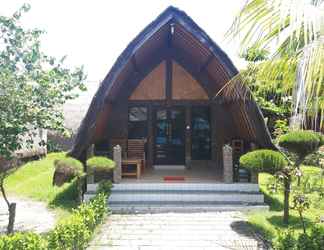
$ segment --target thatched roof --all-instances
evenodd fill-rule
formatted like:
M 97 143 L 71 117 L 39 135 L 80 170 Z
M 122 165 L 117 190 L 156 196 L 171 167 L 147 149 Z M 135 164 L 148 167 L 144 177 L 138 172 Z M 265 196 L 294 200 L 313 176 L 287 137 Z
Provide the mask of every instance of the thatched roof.
M 88 111 L 82 122 L 77 134 L 74 145 L 70 153 L 73 157 L 80 158 L 82 152 L 89 147 L 104 128 L 113 105 L 123 85 L 129 78 L 134 82 L 138 82 L 153 69 L 151 66 L 157 65 L 169 55 L 179 63 L 186 64 L 191 74 L 209 89 L 212 95 L 216 95 L 231 78 L 238 74 L 238 71 L 226 54 L 185 12 L 173 7 L 169 7 L 142 31 L 126 48 L 119 57 L 102 83 L 92 101 Z M 261 147 L 273 147 L 270 136 L 259 108 L 253 100 L 245 101 L 245 97 L 250 95 L 250 91 L 243 86 L 235 87 L 232 95 L 214 97 L 209 98 L 217 102 L 228 102 L 230 107 L 235 125 L 235 132 L 243 137 L 252 141 L 256 141 Z

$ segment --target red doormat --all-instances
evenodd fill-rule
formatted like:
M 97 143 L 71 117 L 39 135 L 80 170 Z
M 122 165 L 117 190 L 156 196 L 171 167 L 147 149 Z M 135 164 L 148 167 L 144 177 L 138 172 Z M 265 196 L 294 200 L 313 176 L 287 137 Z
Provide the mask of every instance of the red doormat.
M 181 176 L 165 176 L 164 179 L 164 181 L 185 181 L 185 177 Z

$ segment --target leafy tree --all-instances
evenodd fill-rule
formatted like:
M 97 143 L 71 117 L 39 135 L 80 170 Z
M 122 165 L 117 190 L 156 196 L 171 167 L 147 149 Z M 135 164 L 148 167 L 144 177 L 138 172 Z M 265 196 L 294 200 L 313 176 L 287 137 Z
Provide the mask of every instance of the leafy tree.
M 22 136 L 30 135 L 29 143 L 32 142 L 33 137 L 30 133 L 33 129 L 40 128 L 64 132 L 65 130 L 63 121 L 62 106 L 67 100 L 77 97 L 75 90 L 86 90 L 83 82 L 85 78 L 82 67 L 72 70 L 64 66 L 64 61 L 65 57 L 59 60 L 42 52 L 40 38 L 44 32 L 38 29 L 27 29 L 22 26 L 20 19 L 23 13 L 29 11 L 30 5 L 24 5 L 10 17 L 0 16 L 0 124 L 0 155 L 8 160 L 14 157 L 14 152 L 22 147 Z M 3 181 L 8 172 L 8 168 L 2 168 L 0 175 L 1 192 L 5 198 L 5 192 L 3 186 Z M 10 214 L 9 217 L 13 214 L 9 207 L 11 203 L 7 202 Z M 13 224 L 7 232 L 12 233 Z
M 227 35 L 232 38 L 238 38 L 240 42 L 241 51 L 245 51 L 252 46 L 261 50 L 269 48 L 273 48 L 273 52 L 270 56 L 270 60 L 257 64 L 258 70 L 256 71 L 248 69 L 249 74 L 246 72 L 235 77 L 232 81 L 235 83 L 235 79 L 240 78 L 241 82 L 246 82 L 246 75 L 256 74 L 254 76 L 268 86 L 282 86 L 282 90 L 287 91 L 289 97 L 293 89 L 293 103 L 292 107 L 295 115 L 301 115 L 303 123 L 306 121 L 306 116 L 310 116 L 320 121 L 320 126 L 323 126 L 324 104 L 324 73 L 323 69 L 324 61 L 324 47 L 323 36 L 324 38 L 323 0 L 247 0 L 234 21 Z
M 288 131 L 287 123 L 291 114 L 291 104 L 292 96 L 291 98 L 292 88 L 284 84 L 284 79 L 279 74 L 276 79 L 271 81 L 266 78 L 265 79 L 260 77 L 259 76 L 261 70 L 260 66 L 269 60 L 269 51 L 265 49 L 260 49 L 253 46 L 249 48 L 241 55 L 245 60 L 249 62 L 247 69 L 241 71 L 239 76 L 244 79 L 245 82 L 251 90 L 256 101 L 260 107 L 265 118 L 266 119 L 269 130 L 275 138 Z

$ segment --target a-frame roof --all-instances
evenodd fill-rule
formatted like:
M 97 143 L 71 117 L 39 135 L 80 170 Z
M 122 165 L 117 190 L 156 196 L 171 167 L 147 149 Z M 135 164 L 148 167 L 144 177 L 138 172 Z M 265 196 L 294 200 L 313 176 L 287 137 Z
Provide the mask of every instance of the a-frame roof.
M 78 159 L 82 153 L 89 145 L 93 143 L 96 136 L 104 127 L 115 100 L 125 84 L 130 78 L 134 82 L 138 82 L 144 77 L 159 63 L 167 56 L 172 55 L 173 59 L 184 66 L 198 80 L 209 88 L 211 95 L 215 95 L 231 78 L 237 75 L 238 71 L 226 54 L 186 13 L 174 7 L 169 7 L 161 14 L 140 33 L 126 48 L 118 58 L 100 86 L 91 103 L 87 113 L 79 128 L 71 154 Z M 227 101 L 237 101 L 237 105 L 232 105 L 232 109 L 237 109 L 234 113 L 238 113 L 238 115 L 234 114 L 238 134 L 252 141 L 256 141 L 261 147 L 273 147 L 269 133 L 264 123 L 263 117 L 259 109 L 253 100 L 242 104 L 242 101 L 249 91 L 241 87 L 234 89 L 235 94 L 233 99 Z

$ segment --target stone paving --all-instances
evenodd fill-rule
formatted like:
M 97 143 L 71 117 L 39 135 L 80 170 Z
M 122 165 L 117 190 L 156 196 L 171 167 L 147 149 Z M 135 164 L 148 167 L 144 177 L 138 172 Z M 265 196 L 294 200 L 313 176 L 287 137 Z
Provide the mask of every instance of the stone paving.
M 108 217 L 106 222 L 96 234 L 88 249 L 89 250 L 102 250 L 106 249 L 119 250 L 171 250 L 176 249 L 185 250 L 192 250 L 197 249 L 202 250 L 221 249 L 261 249 L 261 243 L 257 241 L 247 225 L 246 220 L 243 214 L 239 212 L 207 212 L 203 213 L 169 213 L 137 214 L 113 214 Z
M 54 213 L 47 208 L 45 203 L 41 202 L 34 201 L 27 199 L 23 199 L 15 197 L 8 197 L 11 202 L 17 202 L 16 209 L 16 216 L 14 230 L 17 231 L 33 231 L 38 233 L 42 233 L 46 232 L 50 230 L 55 226 L 56 220 Z M 0 195 L 0 234 L 6 231 L 8 220 L 8 211 L 7 206 L 5 202 Z

